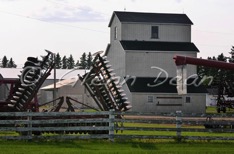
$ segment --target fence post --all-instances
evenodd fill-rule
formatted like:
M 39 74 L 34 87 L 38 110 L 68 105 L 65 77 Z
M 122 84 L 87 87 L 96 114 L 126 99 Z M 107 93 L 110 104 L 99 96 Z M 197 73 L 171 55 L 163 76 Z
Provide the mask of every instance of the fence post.
M 28 139 L 32 139 L 32 116 L 30 115 L 27 116 L 28 123 L 27 128 L 28 126 L 28 131 L 27 136 L 30 138 Z M 30 109 L 26 112 L 30 113 L 32 111 Z
M 181 139 L 181 132 L 182 118 L 182 112 L 180 111 L 176 111 L 176 131 L 177 129 L 176 133 L 177 139 L 180 143 Z
M 109 111 L 109 140 L 113 142 L 114 142 L 114 118 L 115 120 L 114 110 L 112 109 L 110 110 Z

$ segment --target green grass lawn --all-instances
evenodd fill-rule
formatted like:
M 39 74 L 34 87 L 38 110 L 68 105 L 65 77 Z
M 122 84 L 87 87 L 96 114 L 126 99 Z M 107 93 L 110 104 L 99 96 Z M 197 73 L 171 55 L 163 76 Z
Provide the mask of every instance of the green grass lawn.
M 189 153 L 193 154 L 200 154 L 204 153 L 208 154 L 223 153 L 221 154 L 229 153 L 233 153 L 234 148 L 233 141 L 228 142 L 220 141 L 193 141 L 189 140 L 183 141 L 179 143 L 174 140 L 158 139 L 145 139 L 119 140 L 115 140 L 115 142 L 111 142 L 103 139 L 104 140 L 68 140 L 64 141 L 44 140 L 23 141 L 5 140 L 0 140 L 0 154 L 64 154 L 74 154 L 78 153 L 89 154 L 96 153 L 105 154 L 132 154 L 130 153 L 139 154 L 143 153 L 148 154 L 153 153 L 164 154 L 173 154 L 171 153 L 185 154 Z M 159 131 L 124 131 L 122 135 L 130 135 L 128 134 L 137 135 L 175 135 L 175 132 Z M 173 128 L 176 126 L 169 124 L 159 124 L 125 123 L 125 126 L 132 127 L 146 127 L 169 128 Z M 192 132 L 182 132 L 182 135 L 187 136 L 187 135 L 194 136 L 233 136 L 232 133 L 208 133 Z M 15 135 L 15 132 L 4 132 L 8 135 Z M 189 128 L 193 128 L 194 126 L 183 126 Z M 195 126 L 196 128 L 200 128 L 203 126 Z
M 206 113 L 211 114 L 221 114 L 224 112 L 218 113 L 217 112 L 216 107 L 212 106 L 210 106 L 206 108 Z M 226 114 L 234 114 L 234 109 L 228 108 L 226 110 Z
M 51 141 L 35 141 L 31 142 L 27 141 L 0 141 L 0 149 L 1 149 L 0 153 L 3 154 L 75 154 L 79 153 L 88 154 L 96 153 L 103 154 L 145 154 L 156 154 L 154 153 L 163 154 L 169 154 L 173 153 L 184 154 L 200 154 L 204 153 L 208 154 L 223 153 L 221 154 L 229 153 L 233 153 L 234 148 L 233 143 L 217 142 L 185 142 L 181 143 L 160 141 L 152 141 L 154 140 L 148 141 L 143 140 L 133 141 L 119 141 L 111 142 L 103 140 L 83 140 L 81 141 L 55 141 L 57 142 Z
M 23 141 L 9 140 L 0 140 L 0 154 L 75 154 L 79 153 L 88 154 L 96 153 L 105 154 L 139 154 L 151 154 L 175 154 L 173 153 L 182 154 L 204 154 L 202 153 L 211 154 L 224 154 L 226 153 L 231 154 L 234 150 L 233 141 L 223 142 L 225 141 L 207 141 L 203 140 L 197 141 L 186 140 L 179 143 L 172 139 L 168 140 L 164 139 L 144 139 L 122 140 L 115 140 L 115 142 L 111 142 L 103 139 L 104 140 L 68 140 L 64 141 L 44 140 Z M 171 135 L 176 136 L 176 132 L 166 131 L 130 131 L 125 130 L 121 135 Z M 182 132 L 182 136 L 211 136 L 234 137 L 234 133 L 222 133 L 200 132 Z M 175 124 L 159 124 L 137 123 L 124 123 L 124 127 L 145 127 L 168 128 L 175 128 Z M 183 128 L 192 128 L 203 129 L 205 126 L 196 126 L 182 125 Z M 13 135 L 17 135 L 17 132 L 1 132 L 0 135 Z M 215 108 L 210 107 L 207 109 L 208 113 L 216 113 Z M 230 111 L 226 110 L 230 113 L 234 113 L 233 110 Z M 119 132 L 118 135 L 122 133 Z
M 123 133 L 119 133 L 117 134 L 128 135 L 167 135 L 176 136 L 176 131 L 146 131 L 124 130 Z M 213 137 L 211 136 L 224 137 L 234 137 L 234 133 L 223 133 L 205 132 L 183 132 L 182 130 L 182 136 L 206 136 Z M 127 127 L 145 127 L 162 128 L 175 128 L 175 124 L 154 124 L 136 123 L 124 123 L 124 126 Z M 193 126 L 185 125 L 181 127 L 184 128 L 191 128 L 204 129 L 204 126 Z

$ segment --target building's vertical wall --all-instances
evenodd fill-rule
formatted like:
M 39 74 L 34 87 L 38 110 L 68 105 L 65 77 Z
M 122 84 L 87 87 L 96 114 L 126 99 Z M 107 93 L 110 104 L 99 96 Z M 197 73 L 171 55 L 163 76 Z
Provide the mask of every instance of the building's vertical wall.
M 119 41 L 118 43 L 117 41 L 112 44 L 111 45 L 109 51 L 107 55 L 107 60 L 111 62 L 110 63 L 112 67 L 113 70 L 114 68 L 114 72 L 115 72 L 117 76 L 123 77 L 125 74 L 125 58 L 126 58 L 125 56 L 126 54 L 121 45 Z
M 109 50 L 107 54 L 107 58 L 110 62 L 110 65 L 111 63 L 113 69 L 117 76 L 119 76 L 123 77 L 125 73 L 125 53 L 119 41 L 120 39 L 121 41 L 122 33 L 122 29 L 121 24 L 118 18 L 115 16 L 113 20 L 110 28 L 111 36 L 110 40 L 111 44 Z M 117 40 L 115 37 L 115 27 L 117 27 Z
M 161 73 L 161 77 L 166 77 L 161 70 L 165 70 L 168 74 L 168 77 L 176 77 L 176 66 L 173 59 L 174 55 L 179 54 L 193 57 L 197 57 L 197 53 L 189 51 L 124 51 L 119 41 L 123 40 L 140 41 L 151 41 L 174 42 L 191 42 L 191 25 L 181 24 L 147 23 L 126 23 L 128 22 L 121 23 L 115 14 L 110 28 L 110 45 L 109 49 L 107 53 L 107 57 L 110 63 L 115 70 L 117 76 L 121 76 L 121 81 L 125 76 L 132 77 L 157 77 Z M 171 94 L 169 93 L 165 93 L 161 94 L 157 93 L 143 93 L 145 92 L 138 93 L 134 92 L 130 92 L 127 86 L 123 84 L 123 88 L 127 96 L 132 103 L 132 111 L 151 112 L 174 112 L 180 110 L 185 113 L 205 113 L 205 94 L 187 94 L 190 98 L 191 102 L 185 102 L 185 96 L 180 96 L 176 93 Z M 158 26 L 159 32 L 159 39 L 151 38 L 151 26 Z M 196 74 L 196 66 L 189 65 L 187 68 L 187 72 L 188 76 Z M 151 103 L 147 102 L 148 98 L 148 95 L 152 95 L 155 101 Z M 117 26 L 117 38 L 115 38 L 116 28 Z M 177 99 L 173 99 L 174 96 Z
M 161 71 L 161 76 L 159 77 L 176 77 L 176 69 L 177 69 L 175 64 L 173 58 L 176 54 L 189 56 L 194 57 L 196 57 L 196 52 L 173 52 L 161 51 L 163 52 L 155 51 L 151 52 L 143 51 L 126 51 L 126 65 L 125 69 L 126 69 L 125 75 L 135 76 L 142 77 L 157 77 Z M 195 74 L 197 70 L 195 65 L 188 65 L 187 68 L 187 72 L 188 76 Z M 167 72 L 168 76 L 165 76 Z
M 110 27 L 110 42 L 111 44 L 115 42 L 113 41 L 118 41 L 122 40 L 122 25 L 117 16 L 115 15 L 114 14 L 113 20 Z M 116 31 L 115 27 L 117 27 L 117 38 L 115 38 L 115 35 Z
M 90 106 L 97 107 L 97 106 L 87 90 L 85 88 L 82 84 L 81 86 L 81 82 L 79 79 L 76 84 L 72 85 L 65 85 L 62 87 L 58 88 L 56 93 L 57 97 L 62 97 L 66 98 L 67 96 L 72 98 L 76 100 L 86 104 Z M 53 98 L 53 91 L 52 89 L 48 90 L 42 90 L 44 89 L 40 90 L 40 103 L 45 103 L 52 100 Z M 75 102 L 73 102 L 74 106 L 81 107 L 83 106 Z M 67 106 L 65 101 L 64 99 L 64 105 L 62 106 L 66 107 Z
M 40 90 L 40 93 L 37 94 L 38 99 L 38 103 L 40 104 L 44 104 L 53 100 L 53 90 Z M 56 94 L 58 97 L 58 93 L 56 90 Z M 53 104 L 52 103 L 50 104 L 49 105 L 49 106 Z
M 121 35 L 122 40 L 131 40 L 136 41 L 134 40 L 143 41 L 157 41 L 176 42 L 191 42 L 191 25 L 175 24 L 164 24 L 146 23 L 122 23 L 122 37 Z M 151 27 L 153 26 L 158 26 L 159 36 L 159 38 L 157 39 L 152 39 L 151 36 Z
M 168 94 L 150 93 L 132 93 L 132 98 L 133 106 L 132 111 L 150 112 L 165 113 L 174 113 L 179 110 L 183 112 L 184 113 L 205 113 L 206 110 L 205 97 L 206 94 L 193 94 L 195 93 L 184 95 L 186 96 L 179 96 L 175 93 L 176 94 Z M 148 102 L 148 96 L 153 96 L 153 102 Z M 186 102 L 186 97 L 190 97 L 190 102 Z
M 37 92 L 38 102 L 39 104 L 43 104 L 45 103 L 53 100 L 53 90 L 45 90 L 39 89 L 38 94 Z M 41 88 L 49 85 L 54 83 L 54 80 L 52 79 L 46 79 L 42 85 Z M 58 93 L 56 90 L 56 98 L 58 97 Z M 60 80 L 56 79 L 56 83 L 57 82 Z
M 185 113 L 206 113 L 206 95 L 205 93 L 201 94 L 197 93 L 199 94 L 195 94 L 193 93 L 191 94 L 187 94 L 186 97 L 190 97 L 190 101 L 191 99 L 190 103 L 186 103 L 185 98 L 184 100 L 184 104 L 182 112 L 183 111 Z
M 183 101 L 182 97 L 181 97 L 176 94 L 168 94 L 150 93 L 133 93 L 132 95 L 132 99 L 134 106 L 132 110 L 135 111 L 148 112 L 167 113 L 174 112 L 181 109 L 183 105 Z M 148 96 L 152 96 L 153 98 L 153 102 L 148 102 Z M 179 99 L 174 99 L 177 98 Z
M 159 28 L 159 36 L 160 41 L 177 42 L 191 42 L 191 25 L 183 25 L 171 24 L 169 25 L 161 25 Z

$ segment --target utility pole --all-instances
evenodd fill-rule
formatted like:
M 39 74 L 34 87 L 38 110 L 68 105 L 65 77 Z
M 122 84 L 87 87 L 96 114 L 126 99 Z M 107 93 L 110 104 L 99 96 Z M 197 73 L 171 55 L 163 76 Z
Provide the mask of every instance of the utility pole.
M 54 68 L 54 83 L 53 96 L 53 100 L 57 99 L 56 98 L 56 68 L 55 61 L 56 55 L 57 54 L 53 53 L 53 57 L 51 58 L 53 58 Z M 53 101 L 53 105 L 55 105 L 55 101 Z

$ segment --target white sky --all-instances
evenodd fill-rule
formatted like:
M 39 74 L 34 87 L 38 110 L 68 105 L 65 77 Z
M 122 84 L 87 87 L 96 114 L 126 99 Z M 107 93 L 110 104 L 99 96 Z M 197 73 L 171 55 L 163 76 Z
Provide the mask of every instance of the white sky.
M 78 60 L 83 52 L 89 52 L 93 53 L 105 49 L 110 40 L 108 24 L 113 11 L 123 11 L 126 7 L 126 11 L 143 12 L 168 13 L 183 13 L 187 14 L 194 24 L 192 27 L 192 40 L 201 52 L 197 56 L 205 58 L 209 56 L 216 56 L 222 52 L 228 57 L 231 48 L 234 44 L 234 14 L 233 12 L 234 0 L 0 0 L 0 58 L 6 55 L 9 60 L 11 56 L 20 68 L 28 56 L 39 56 L 45 54 L 44 49 L 50 50 L 53 52 L 59 52 L 61 56 L 72 54 L 75 60 Z

